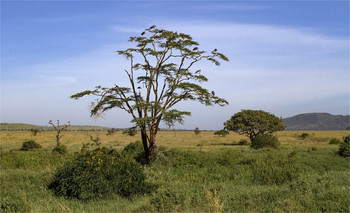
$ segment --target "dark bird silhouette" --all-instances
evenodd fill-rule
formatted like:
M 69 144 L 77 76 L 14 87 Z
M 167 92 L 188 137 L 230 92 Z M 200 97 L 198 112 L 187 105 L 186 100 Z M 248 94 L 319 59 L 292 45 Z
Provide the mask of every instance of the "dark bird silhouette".
M 215 92 L 213 91 L 211 92 L 213 96 L 215 96 Z
M 144 31 L 140 34 L 143 35 L 147 32 Z
M 194 51 L 198 50 L 198 47 L 196 47 L 192 50 Z
M 217 49 L 214 49 L 214 52 L 217 52 Z

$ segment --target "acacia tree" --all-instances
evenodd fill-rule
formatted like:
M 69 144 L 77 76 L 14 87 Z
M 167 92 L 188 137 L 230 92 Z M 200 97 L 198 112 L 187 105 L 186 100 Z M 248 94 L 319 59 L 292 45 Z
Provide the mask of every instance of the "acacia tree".
M 264 111 L 260 110 L 240 110 L 242 111 L 235 114 L 228 120 L 224 124 L 224 129 L 230 131 L 234 131 L 242 135 L 243 134 L 249 137 L 251 141 L 258 135 L 261 134 L 271 133 L 284 130 L 286 126 L 281 122 L 283 122 L 282 118 L 279 118 L 274 115 Z
M 215 95 L 214 91 L 210 92 L 199 84 L 209 80 L 201 74 L 201 70 L 193 70 L 194 65 L 203 60 L 208 60 L 212 62 L 216 65 L 220 65 L 219 60 L 229 61 L 227 57 L 220 53 L 215 49 L 209 53 L 199 49 L 199 43 L 193 40 L 191 36 L 187 34 L 160 29 L 153 25 L 140 34 L 141 36 L 130 37 L 129 42 L 135 43 L 135 46 L 125 50 L 117 51 L 119 55 L 123 56 L 130 61 L 130 68 L 124 71 L 129 80 L 130 86 L 126 87 L 115 85 L 112 87 L 106 87 L 98 86 L 93 90 L 87 90 L 71 96 L 71 98 L 77 99 L 87 95 L 92 95 L 99 98 L 93 104 L 91 112 L 91 116 L 99 115 L 105 111 L 115 108 L 119 108 L 124 110 L 132 116 L 132 120 L 139 128 L 141 132 L 141 137 L 145 153 L 150 161 L 153 157 L 157 150 L 156 141 L 156 137 L 161 121 L 169 126 L 173 126 L 176 122 L 183 123 L 184 116 L 188 116 L 192 113 L 185 111 L 180 111 L 173 108 L 177 103 L 187 100 L 194 100 L 206 105 L 212 105 L 217 104 L 221 106 L 228 105 L 227 101 Z

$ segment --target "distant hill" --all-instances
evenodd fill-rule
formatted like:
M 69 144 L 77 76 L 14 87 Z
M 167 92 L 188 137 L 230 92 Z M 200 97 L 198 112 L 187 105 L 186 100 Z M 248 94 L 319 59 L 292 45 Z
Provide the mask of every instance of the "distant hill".
M 18 123 L 0 123 L 0 131 L 29 131 L 32 129 L 38 129 L 42 131 L 49 131 L 53 130 L 53 127 L 49 126 L 41 126 L 28 124 Z M 72 125 L 67 128 L 67 131 L 105 131 L 111 128 L 106 127 L 94 126 Z
M 301 114 L 291 117 L 283 119 L 283 123 L 287 126 L 286 130 L 344 130 L 348 127 L 350 126 L 349 122 L 350 120 L 350 115 L 342 116 L 344 115 L 332 115 L 328 113 L 304 113 L 306 114 Z

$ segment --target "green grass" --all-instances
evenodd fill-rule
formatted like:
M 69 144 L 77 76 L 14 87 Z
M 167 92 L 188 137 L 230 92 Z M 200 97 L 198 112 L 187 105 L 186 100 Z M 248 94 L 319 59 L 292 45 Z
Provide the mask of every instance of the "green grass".
M 350 212 L 349 202 L 350 198 L 350 183 L 349 158 L 337 156 L 338 145 L 328 144 L 330 138 L 341 138 L 349 132 L 343 131 L 322 132 L 310 132 L 311 137 L 300 141 L 297 136 L 303 132 L 277 132 L 282 144 L 278 149 L 265 149 L 255 150 L 245 146 L 235 145 L 242 137 L 231 133 L 225 138 L 214 136 L 212 132 L 201 132 L 200 137 L 195 136 L 194 132 L 162 132 L 158 141 L 160 145 L 167 145 L 160 148 L 160 152 L 154 164 L 143 166 L 148 181 L 158 185 L 158 189 L 150 195 L 139 195 L 127 200 L 117 195 L 107 199 L 98 199 L 87 201 L 57 197 L 48 188 L 57 167 L 61 166 L 74 155 L 73 151 L 78 151 L 82 141 L 86 141 L 87 136 L 81 133 L 64 133 L 65 143 L 70 151 L 68 155 L 51 154 L 51 149 L 55 144 L 53 134 L 45 134 L 33 136 L 24 132 L 5 134 L 1 133 L 1 145 L 7 149 L 1 152 L 0 165 L 1 172 L 0 181 L 1 187 L 0 194 L 2 211 L 37 212 L 193 212 Z M 129 137 L 118 133 L 113 136 L 99 135 L 102 139 L 102 145 L 109 147 L 116 140 L 121 141 L 114 147 L 120 149 L 131 141 L 135 141 L 139 137 Z M 31 136 L 44 147 L 37 151 L 30 151 L 24 152 L 18 151 L 25 138 L 31 140 Z M 285 179 L 286 173 L 291 174 Z M 270 164 L 265 163 L 269 159 Z M 257 178 L 262 176 L 266 178 Z

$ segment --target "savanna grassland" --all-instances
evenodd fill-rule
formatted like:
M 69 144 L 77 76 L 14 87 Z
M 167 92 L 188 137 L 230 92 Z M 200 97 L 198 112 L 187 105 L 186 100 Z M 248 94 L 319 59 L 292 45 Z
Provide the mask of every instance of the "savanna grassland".
M 255 150 L 240 141 L 247 138 L 241 135 L 231 133 L 225 137 L 216 136 L 212 131 L 202 131 L 198 136 L 192 131 L 160 131 L 157 137 L 157 143 L 159 147 L 159 154 L 152 164 L 142 166 L 148 181 L 158 187 L 152 193 L 125 198 L 115 195 L 105 199 L 95 199 L 84 201 L 73 198 L 57 197 L 48 187 L 57 168 L 73 158 L 76 152 L 80 152 L 81 148 L 89 143 L 92 150 L 98 147 L 92 143 L 91 138 L 99 138 L 100 146 L 121 150 L 130 143 L 139 140 L 139 135 L 129 137 L 120 131 L 108 136 L 105 131 L 97 132 L 84 132 L 72 131 L 62 132 L 61 143 L 67 146 L 69 153 L 65 155 L 54 154 L 50 152 L 56 145 L 55 132 L 46 131 L 40 132 L 35 136 L 29 131 L 19 132 L 3 130 L 0 134 L 1 146 L 1 211 L 36 212 L 221 212 L 332 212 L 350 212 L 350 182 L 349 159 L 337 155 L 339 144 L 328 144 L 333 137 L 342 140 L 350 131 L 285 131 L 276 133 L 282 145 L 277 149 L 266 148 Z M 34 140 L 43 147 L 35 151 L 19 151 L 24 140 Z M 307 133 L 305 138 L 300 137 L 303 133 Z

